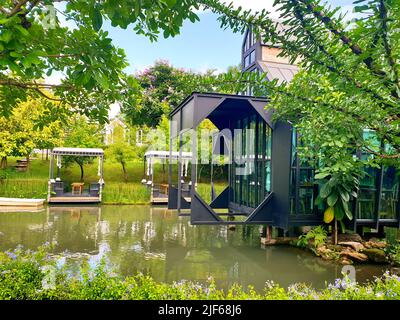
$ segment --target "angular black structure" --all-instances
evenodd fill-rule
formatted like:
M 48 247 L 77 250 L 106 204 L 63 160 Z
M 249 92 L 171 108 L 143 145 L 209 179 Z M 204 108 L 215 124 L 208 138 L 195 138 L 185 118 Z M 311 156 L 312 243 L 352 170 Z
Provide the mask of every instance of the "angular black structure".
M 185 181 L 182 177 L 183 168 L 181 156 L 176 162 L 169 165 L 169 191 L 168 207 L 181 212 L 190 209 L 191 224 L 257 224 L 274 226 L 286 230 L 291 226 L 306 226 L 322 224 L 322 209 L 315 205 L 315 200 L 318 194 L 318 185 L 313 182 L 315 168 L 310 167 L 297 156 L 298 135 L 288 122 L 272 122 L 273 110 L 267 108 L 268 99 L 250 96 L 207 93 L 194 93 L 171 113 L 170 152 L 192 152 L 190 181 Z M 384 226 L 400 227 L 399 184 L 399 172 L 391 168 L 370 169 L 368 177 L 362 181 L 359 197 L 353 204 L 354 219 L 348 227 L 355 229 L 361 226 L 376 228 Z M 228 169 L 227 186 L 216 198 L 212 191 L 211 202 L 207 203 L 200 195 L 198 189 L 198 167 L 209 153 L 201 147 L 207 145 L 208 137 L 200 132 L 199 125 L 206 119 L 210 120 L 219 131 L 213 135 L 211 155 L 224 158 Z M 190 191 L 190 203 L 184 199 Z M 236 215 L 243 218 L 235 219 Z M 202 145 L 205 136 L 206 143 Z

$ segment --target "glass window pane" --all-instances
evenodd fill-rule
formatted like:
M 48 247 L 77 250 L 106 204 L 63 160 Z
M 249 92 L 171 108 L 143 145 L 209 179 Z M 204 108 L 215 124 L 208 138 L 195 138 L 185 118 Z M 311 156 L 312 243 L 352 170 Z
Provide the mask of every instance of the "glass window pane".
M 193 123 L 194 107 L 194 100 L 192 100 L 186 104 L 182 110 L 182 130 L 186 129 L 191 128 L 193 127 Z
M 394 167 L 386 167 L 383 171 L 383 181 L 381 193 L 381 204 L 379 214 L 380 219 L 397 219 L 397 212 L 396 212 L 399 199 L 399 174 Z

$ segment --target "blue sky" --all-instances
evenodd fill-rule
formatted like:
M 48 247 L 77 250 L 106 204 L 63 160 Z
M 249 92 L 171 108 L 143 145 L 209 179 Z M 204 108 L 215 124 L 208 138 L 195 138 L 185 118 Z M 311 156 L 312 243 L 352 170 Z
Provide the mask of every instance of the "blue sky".
M 125 30 L 111 27 L 109 22 L 104 23 L 103 29 L 107 30 L 115 45 L 124 49 L 130 66 L 125 71 L 130 74 L 139 72 L 152 65 L 157 60 L 167 60 L 176 67 L 188 69 L 198 72 L 203 72 L 209 69 L 214 69 L 218 72 L 223 72 L 230 66 L 237 65 L 240 63 L 241 47 L 243 35 L 239 34 L 234 34 L 230 29 L 226 30 L 221 29 L 216 15 L 206 11 L 202 11 L 198 13 L 200 21 L 195 23 L 185 22 L 181 30 L 181 34 L 173 38 L 164 39 L 161 35 L 157 42 L 153 43 L 147 38 L 142 35 L 137 35 L 132 29 L 132 27 Z M 272 18 L 278 18 L 272 5 L 274 0 L 223 0 L 229 2 L 233 1 L 236 6 L 241 6 L 246 9 L 250 9 L 254 11 L 265 9 L 271 12 Z M 351 16 L 352 6 L 352 0 L 327 0 L 330 5 L 341 7 L 343 12 L 350 12 Z M 51 77 L 45 80 L 50 83 L 59 83 L 63 75 L 59 73 L 54 73 Z M 116 116 L 119 109 L 117 105 L 113 105 L 110 113 L 110 117 Z M 63 21 L 67 26 L 71 23 Z
M 199 12 L 200 21 L 194 24 L 190 22 L 185 22 L 180 34 L 174 38 L 165 39 L 161 36 L 158 42 L 152 43 L 145 37 L 141 35 L 137 35 L 130 29 L 124 30 L 111 27 L 107 22 L 103 29 L 108 30 L 115 45 L 124 49 L 126 53 L 130 66 L 126 71 L 132 73 L 142 70 L 151 65 L 157 60 L 161 59 L 170 61 L 174 66 L 202 72 L 208 69 L 215 69 L 220 72 L 225 70 L 229 66 L 240 64 L 240 58 L 242 38 L 242 34 L 235 34 L 230 30 L 222 30 L 217 20 L 217 16 L 209 12 Z M 272 11 L 272 6 L 273 0 L 232 0 L 238 5 L 255 10 L 259 10 L 265 8 Z M 329 0 L 328 3 L 336 6 L 341 6 L 344 11 L 350 11 L 352 0 Z

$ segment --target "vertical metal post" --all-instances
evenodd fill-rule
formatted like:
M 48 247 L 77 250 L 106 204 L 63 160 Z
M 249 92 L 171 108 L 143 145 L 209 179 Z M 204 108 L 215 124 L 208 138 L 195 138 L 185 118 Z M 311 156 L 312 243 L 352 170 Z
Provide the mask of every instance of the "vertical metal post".
M 197 166 L 198 162 L 197 161 L 198 157 L 197 148 L 197 126 L 193 128 L 192 139 L 192 162 L 191 167 L 192 172 L 191 175 L 191 179 L 192 185 L 190 190 L 191 198 L 191 203 L 193 203 L 194 196 L 195 196 L 197 180 Z
M 47 200 L 49 203 L 51 196 L 51 181 L 53 178 L 53 156 L 52 152 L 50 156 L 49 173 L 48 190 Z
M 182 111 L 179 111 L 179 119 L 180 117 L 179 125 L 179 129 L 178 127 L 179 132 L 178 136 L 179 142 L 178 163 L 177 161 L 178 167 L 178 185 L 177 200 L 177 204 L 178 214 L 180 214 L 181 210 L 181 203 L 182 189 L 182 185 L 181 181 L 182 175 L 181 165 L 182 157 L 182 146 L 183 148 L 182 139 Z
M 295 215 L 299 215 L 300 213 L 300 209 L 299 211 L 300 205 L 300 159 L 298 151 L 300 141 L 298 133 L 296 129 L 295 133 L 296 135 L 295 139 L 296 143 L 295 153 L 296 159 L 296 168 L 295 187 Z M 294 127 L 293 130 L 295 130 Z M 291 163 L 290 166 L 292 165 Z
M 381 205 L 381 201 L 383 182 L 384 170 L 384 166 L 382 165 L 379 171 L 378 176 L 378 183 L 376 197 L 376 202 L 375 215 L 375 219 L 376 229 L 378 229 L 379 225 L 379 218 Z
M 100 156 L 99 158 L 100 162 L 99 160 L 100 177 L 99 190 L 99 200 L 102 201 L 102 197 L 103 181 L 103 156 Z

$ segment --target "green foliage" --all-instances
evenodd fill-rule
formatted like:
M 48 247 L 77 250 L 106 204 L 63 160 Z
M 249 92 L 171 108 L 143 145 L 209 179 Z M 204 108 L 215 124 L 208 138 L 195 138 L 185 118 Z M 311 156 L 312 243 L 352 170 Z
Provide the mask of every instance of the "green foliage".
M 0 5 L 1 9 L 0 16 L 0 97 L 1 104 L 0 114 L 8 115 L 19 100 L 23 100 L 30 96 L 43 95 L 43 89 L 53 88 L 56 98 L 69 105 L 75 111 L 103 122 L 107 121 L 107 112 L 111 104 L 117 101 L 123 104 L 131 104 L 135 99 L 134 93 L 136 89 L 135 80 L 123 72 L 127 64 L 124 51 L 114 46 L 107 32 L 102 30 L 103 20 L 109 20 L 112 26 L 125 29 L 129 26 L 137 33 L 148 37 L 154 42 L 162 31 L 164 37 L 176 36 L 186 19 L 194 22 L 200 19 L 194 12 L 199 6 L 196 1 L 189 0 L 177 1 L 166 0 L 146 1 L 117 1 L 113 0 L 99 1 L 76 0 L 72 2 L 66 1 L 60 5 L 58 1 L 15 1 L 1 0 Z M 56 72 L 61 72 L 66 76 L 59 85 L 47 84 L 40 80 L 46 76 L 50 76 Z M 61 21 L 66 20 L 67 24 Z
M 349 207 L 349 203 L 352 198 L 356 198 L 359 187 L 359 178 L 360 174 L 343 174 L 343 172 L 332 172 L 326 168 L 322 169 L 316 174 L 315 179 L 319 180 L 321 185 L 320 192 L 317 202 L 318 203 L 324 202 L 326 206 L 334 209 L 334 216 L 338 221 L 342 221 L 345 217 L 350 220 L 353 218 L 351 210 Z
M 297 246 L 302 247 L 307 247 L 311 245 L 314 249 L 321 245 L 325 243 L 327 239 L 327 233 L 323 226 L 317 226 L 309 231 L 305 234 L 299 236 L 299 239 L 297 243 Z
M 140 87 L 140 93 L 134 103 L 123 107 L 123 111 L 132 125 L 146 125 L 153 128 L 157 126 L 164 115 L 168 115 L 171 110 L 176 107 L 189 95 L 193 92 L 214 92 L 218 76 L 214 76 L 212 69 L 204 74 L 202 74 L 175 68 L 165 61 L 158 61 L 148 69 L 136 75 L 136 79 Z M 234 93 L 228 89 L 222 91 L 227 91 Z
M 14 300 L 18 299 L 39 300 L 177 300 L 237 300 L 356 300 L 396 300 L 400 299 L 400 277 L 386 273 L 383 277 L 365 285 L 361 285 L 352 282 L 346 277 L 336 280 L 334 284 L 329 284 L 325 289 L 316 290 L 304 284 L 294 284 L 285 289 L 272 282 L 268 281 L 262 292 L 256 292 L 252 286 L 245 288 L 237 284 L 225 291 L 217 288 L 214 279 L 209 279 L 207 284 L 202 284 L 186 281 L 175 282 L 171 284 L 155 282 L 151 277 L 140 274 L 124 278 L 114 274 L 109 270 L 104 260 L 95 267 L 91 269 L 87 263 L 82 264 L 78 275 L 74 276 L 68 275 L 65 269 L 57 267 L 48 247 L 41 247 L 37 252 L 25 251 L 20 248 L 0 254 L 0 300 Z M 48 272 L 44 267 L 53 266 L 55 283 L 47 282 L 50 286 L 45 289 L 42 284 L 47 280 Z
M 393 265 L 400 266 L 400 243 L 393 243 L 386 249 L 389 258 Z
M 103 137 L 101 133 L 101 128 L 97 123 L 92 123 L 84 116 L 76 116 L 71 118 L 69 123 L 68 128 L 64 142 L 64 147 L 89 148 L 102 148 L 103 144 Z M 87 157 L 66 156 L 62 158 L 63 163 L 67 166 L 72 165 L 70 164 L 75 163 L 80 167 L 81 173 L 80 180 L 83 181 L 84 175 L 84 165 L 93 162 L 93 158 Z
M 61 107 L 42 98 L 33 99 L 29 98 L 27 101 L 20 103 L 14 108 L 10 117 L 0 116 L 0 158 L 5 158 L 12 155 L 28 157 L 34 148 L 51 148 L 61 143 L 64 132 L 62 124 L 58 117 L 53 117 L 49 116 L 57 109 L 60 109 Z
M 123 131 L 123 128 L 115 127 L 113 135 L 113 143 L 107 147 L 106 152 L 106 157 L 110 159 L 115 161 L 121 165 L 123 172 L 123 177 L 125 182 L 128 182 L 127 162 L 136 158 L 137 158 L 136 151 L 134 147 L 128 142 Z
M 200 3 L 220 16 L 221 27 L 243 33 L 246 29 L 251 28 L 256 37 L 281 49 L 280 55 L 288 57 L 291 63 L 299 65 L 301 70 L 290 83 L 269 82 L 261 78 L 251 78 L 247 73 L 236 78 L 243 88 L 250 83 L 261 88 L 272 97 L 269 107 L 274 109 L 276 119 L 289 120 L 301 135 L 303 146 L 298 149 L 300 155 L 314 160 L 314 165 L 320 168 L 322 173 L 330 176 L 323 186 L 323 200 L 329 205 L 334 206 L 336 218 L 352 217 L 348 206 L 348 198 L 355 197 L 361 168 L 367 166 L 377 167 L 383 165 L 400 167 L 400 120 L 399 116 L 400 94 L 400 65 L 397 60 L 400 52 L 399 39 L 400 1 L 358 1 L 357 10 L 363 13 L 363 17 L 350 23 L 344 16 L 338 13 L 340 8 L 331 8 L 319 0 L 275 0 L 274 6 L 280 18 L 280 23 L 276 22 L 266 9 L 256 13 L 249 10 L 234 7 L 233 3 L 227 5 L 218 0 L 201 0 Z M 366 138 L 365 133 L 368 129 L 373 137 Z

